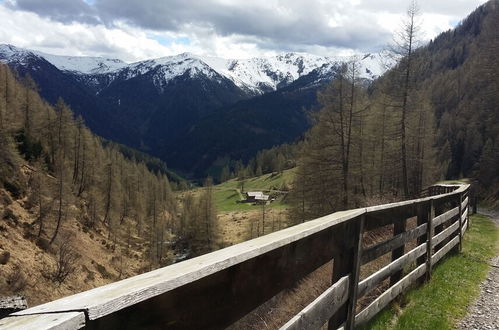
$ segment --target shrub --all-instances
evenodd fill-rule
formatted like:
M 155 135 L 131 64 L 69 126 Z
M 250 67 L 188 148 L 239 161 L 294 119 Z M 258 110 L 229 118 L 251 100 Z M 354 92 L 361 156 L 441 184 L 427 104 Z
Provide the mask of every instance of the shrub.
M 17 199 L 21 198 L 24 192 L 24 190 L 21 184 L 17 182 L 13 181 L 11 181 L 3 180 L 3 185 L 6 190 L 11 193 L 12 196 Z
M 11 209 L 7 208 L 6 210 L 5 208 L 3 215 L 3 219 L 10 220 L 12 220 L 13 223 L 16 224 L 19 222 L 19 218 L 15 215 Z
M 7 274 L 6 278 L 6 282 L 9 288 L 12 292 L 17 293 L 23 291 L 27 284 L 27 282 L 26 278 L 21 269 L 19 265 L 15 265 L 11 271 Z
M 102 276 L 102 277 L 106 279 L 110 279 L 112 278 L 112 274 L 110 274 L 104 266 L 98 263 L 95 263 L 97 269 Z
M 10 258 L 10 252 L 6 251 L 5 251 L 0 254 L 0 264 L 3 265 L 7 264 Z
M 35 243 L 41 250 L 48 251 L 50 247 L 50 245 L 48 240 L 42 237 L 38 237 Z
M 0 203 L 5 206 L 11 205 L 13 201 L 12 200 L 8 194 L 4 191 L 0 191 Z
M 77 262 L 80 256 L 76 252 L 68 236 L 62 237 L 62 241 L 59 246 L 56 253 L 56 264 L 53 270 L 49 272 L 47 277 L 53 281 L 59 284 L 63 283 L 68 277 L 73 274 L 76 268 Z

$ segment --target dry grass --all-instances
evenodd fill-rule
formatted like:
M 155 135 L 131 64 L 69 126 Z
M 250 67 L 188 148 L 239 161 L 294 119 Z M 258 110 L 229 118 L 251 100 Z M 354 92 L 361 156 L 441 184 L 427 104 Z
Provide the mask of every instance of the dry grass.
M 65 233 L 72 233 L 72 246 L 75 252 L 80 256 L 75 265 L 75 271 L 60 284 L 42 275 L 56 266 L 55 252 L 58 245 L 57 241 L 49 249 L 41 248 L 36 244 L 36 238 L 32 236 L 35 215 L 27 212 L 24 206 L 25 200 L 14 200 L 8 206 L 0 203 L 0 253 L 6 251 L 10 253 L 10 258 L 7 264 L 0 266 L 0 295 L 5 296 L 16 294 L 23 294 L 27 299 L 29 306 L 33 306 L 49 301 L 116 281 L 118 279 L 138 274 L 144 270 L 143 253 L 139 239 L 134 237 L 135 245 L 131 250 L 136 251 L 128 254 L 122 252 L 120 248 L 113 250 L 106 234 L 106 230 L 98 225 L 95 230 L 84 230 L 83 226 L 74 217 L 70 217 L 63 223 L 59 237 L 63 237 Z M 12 219 L 1 219 L 6 209 L 18 219 L 17 225 Z M 50 235 L 53 231 L 53 223 L 47 221 L 45 231 Z M 16 283 L 8 283 L 7 278 L 16 276 L 20 278 Z M 0 194 L 5 195 L 6 191 L 1 191 Z M 117 258 L 123 253 L 123 258 Z M 119 264 L 114 261 L 120 259 Z
M 265 209 L 265 220 L 263 222 L 262 209 L 246 211 L 234 211 L 220 212 L 218 217 L 220 232 L 220 246 L 229 246 L 276 231 L 286 228 L 288 224 L 287 220 L 288 216 L 286 209 Z
M 259 307 L 231 326 L 227 329 L 233 330 L 266 329 L 278 329 L 321 294 L 331 285 L 332 272 L 333 268 L 332 261 L 319 268 L 301 281 L 292 289 L 283 291 L 264 304 Z

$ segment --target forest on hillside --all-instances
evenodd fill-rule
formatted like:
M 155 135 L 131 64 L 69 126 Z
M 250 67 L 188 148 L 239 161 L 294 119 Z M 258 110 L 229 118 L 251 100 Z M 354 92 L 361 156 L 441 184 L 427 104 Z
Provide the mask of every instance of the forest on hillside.
M 179 199 L 172 190 L 164 163 L 97 137 L 85 125 L 81 117 L 75 118 L 69 107 L 60 99 L 54 107 L 42 100 L 33 81 L 29 77 L 19 78 L 5 65 L 0 65 L 0 218 L 0 233 L 6 240 L 0 244 L 0 260 L 7 265 L 0 270 L 7 283 L 0 282 L 3 293 L 23 291 L 30 286 L 36 286 L 28 280 L 28 274 L 37 278 L 45 278 L 47 282 L 58 287 L 82 267 L 89 273 L 88 283 L 93 283 L 95 276 L 83 259 L 87 260 L 106 281 L 133 275 L 175 262 L 178 253 L 184 253 L 180 248 L 188 249 L 191 256 L 215 249 L 216 215 L 209 181 L 200 194 Z M 41 252 L 44 257 L 39 260 L 19 260 L 20 250 Z M 102 250 L 104 262 L 96 254 L 96 250 Z M 124 259 L 135 266 L 126 268 Z M 18 232 L 22 237 L 20 241 L 14 238 Z

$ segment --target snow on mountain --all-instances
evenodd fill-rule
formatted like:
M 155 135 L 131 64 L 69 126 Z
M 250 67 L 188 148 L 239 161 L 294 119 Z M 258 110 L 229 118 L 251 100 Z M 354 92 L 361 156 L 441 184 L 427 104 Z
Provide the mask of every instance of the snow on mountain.
M 158 69 L 158 74 L 162 75 L 162 79 L 166 82 L 176 77 L 184 75 L 187 72 L 191 78 L 192 78 L 198 75 L 204 75 L 209 78 L 214 78 L 215 74 L 217 71 L 199 58 L 189 53 L 184 53 L 176 56 L 169 56 L 150 60 L 142 61 L 130 64 L 125 71 L 127 79 L 133 78 L 134 76 L 144 74 L 154 69 Z
M 39 56 L 28 50 L 16 47 L 11 45 L 5 44 L 0 44 L 0 61 L 6 63 L 11 63 L 19 65 L 28 65 L 30 59 L 39 57 Z
M 346 57 L 326 57 L 297 53 L 287 53 L 265 58 L 237 59 L 226 59 L 214 57 L 200 56 L 188 53 L 184 53 L 179 55 L 138 62 L 129 65 L 125 73 L 128 79 L 140 74 L 144 74 L 156 68 L 161 74 L 162 82 L 167 82 L 172 79 L 188 72 L 190 76 L 203 75 L 209 78 L 220 77 L 228 78 L 241 88 L 253 92 L 260 93 L 275 89 L 289 84 L 302 76 L 306 75 L 315 70 L 327 71 L 350 59 Z M 361 58 L 361 76 L 370 79 L 374 79 L 382 73 L 381 67 L 378 63 L 375 55 L 368 54 Z M 155 80 L 159 83 L 160 79 L 155 74 Z
M 287 53 L 271 57 L 263 58 L 254 58 L 242 60 L 225 60 L 225 66 L 221 67 L 220 65 L 211 65 L 218 68 L 219 72 L 229 77 L 237 86 L 258 90 L 266 89 L 275 90 L 281 85 L 286 85 L 322 66 L 327 63 L 337 61 L 334 59 L 306 54 L 291 53 Z M 208 63 L 212 63 L 218 59 L 211 58 L 201 58 Z M 219 64 L 219 61 L 214 64 Z
M 71 56 L 62 56 L 49 54 L 37 51 L 33 51 L 6 44 L 0 44 L 0 60 L 4 62 L 15 63 L 21 65 L 27 65 L 30 58 L 42 58 L 44 59 L 62 71 L 70 71 L 82 74 L 97 74 L 113 72 L 127 66 L 128 64 L 118 59 L 111 59 L 99 57 Z
M 112 59 L 100 57 L 72 56 L 66 56 L 54 55 L 35 51 L 34 53 L 41 56 L 62 71 L 69 71 L 86 74 L 99 74 L 112 72 L 124 68 L 128 64 L 118 59 Z
M 128 79 L 151 72 L 153 72 L 153 82 L 156 87 L 161 88 L 171 80 L 177 77 L 187 74 L 192 78 L 201 76 L 219 81 L 224 78 L 231 80 L 235 85 L 248 92 L 259 94 L 274 90 L 287 85 L 301 77 L 310 73 L 315 70 L 322 77 L 326 77 L 342 63 L 349 61 L 349 57 L 327 57 L 301 53 L 286 53 L 270 57 L 243 59 L 226 59 L 214 57 L 200 56 L 188 53 L 137 62 L 128 64 L 118 59 L 111 59 L 99 57 L 67 56 L 53 55 L 35 51 L 31 51 L 9 45 L 0 45 L 0 59 L 14 59 L 20 63 L 30 56 L 42 57 L 62 71 L 69 71 L 77 75 L 81 75 L 82 79 L 93 85 L 98 85 L 101 77 L 105 76 L 106 85 L 118 77 Z M 360 57 L 360 76 L 369 79 L 374 79 L 382 74 L 384 70 L 377 54 L 368 54 Z
M 192 77 L 201 74 L 211 78 L 215 77 L 214 72 L 233 81 L 238 87 L 255 92 L 263 92 L 276 89 L 291 83 L 302 76 L 306 75 L 315 70 L 326 72 L 337 68 L 339 64 L 350 61 L 350 57 L 328 57 L 297 53 L 287 53 L 269 57 L 242 59 L 226 59 L 214 57 L 200 56 L 188 53 L 184 53 L 179 55 L 166 57 L 134 63 L 130 65 L 129 79 L 136 74 L 142 74 L 155 67 L 162 67 L 165 82 L 188 71 Z M 383 67 L 377 54 L 367 54 L 359 57 L 360 63 L 359 73 L 362 78 L 374 79 L 381 75 L 384 71 Z
M 361 67 L 360 72 L 361 77 L 365 78 L 374 79 L 381 76 L 386 70 L 386 67 L 383 62 L 382 56 L 378 53 L 379 54 L 366 54 L 360 58 L 360 63 Z

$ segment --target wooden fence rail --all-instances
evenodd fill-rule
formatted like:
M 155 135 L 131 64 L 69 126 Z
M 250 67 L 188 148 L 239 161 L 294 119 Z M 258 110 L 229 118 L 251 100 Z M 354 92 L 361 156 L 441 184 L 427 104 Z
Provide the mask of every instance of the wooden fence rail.
M 367 322 L 411 285 L 430 278 L 433 266 L 449 252 L 460 250 L 462 238 L 469 224 L 470 185 L 436 185 L 427 190 L 428 197 L 395 203 L 339 212 L 173 265 L 21 311 L 0 320 L 0 328 L 39 329 L 77 329 L 83 327 L 90 329 L 138 329 L 220 329 L 233 324 L 283 290 L 294 287 L 298 281 L 327 263 L 333 261 L 332 285 L 280 329 L 318 329 L 327 323 L 329 329 L 352 329 Z M 391 230 L 391 236 L 368 246 L 366 239 L 368 232 Z M 376 289 L 383 292 L 361 309 L 359 302 Z M 372 273 L 366 274 L 366 265 L 389 259 L 388 263 Z

